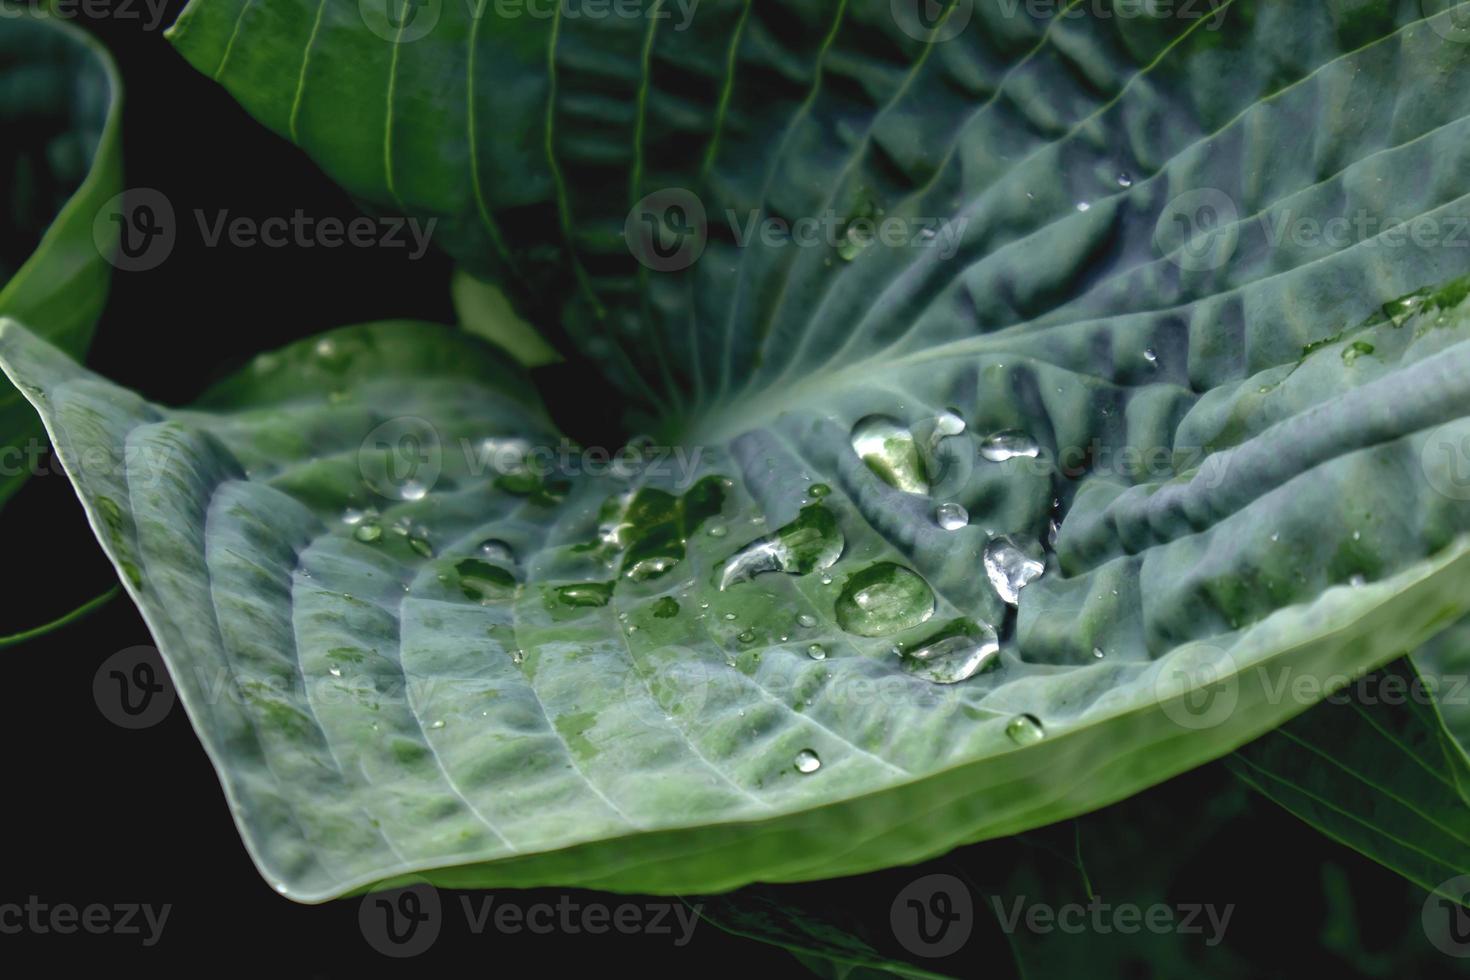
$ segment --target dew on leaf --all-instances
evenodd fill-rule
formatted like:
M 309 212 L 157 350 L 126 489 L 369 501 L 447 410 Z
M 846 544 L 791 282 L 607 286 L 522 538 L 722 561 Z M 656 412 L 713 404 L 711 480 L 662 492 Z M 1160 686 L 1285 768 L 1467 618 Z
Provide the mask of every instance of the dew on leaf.
M 679 602 L 670 596 L 664 596 L 653 603 L 652 614 L 655 618 L 666 619 L 676 617 L 680 609 Z
M 979 448 L 980 455 L 988 461 L 1001 462 L 1016 458 L 1036 458 L 1039 454 L 1039 446 L 1030 436 L 1020 430 L 1010 429 L 993 433 L 984 439 Z
M 795 756 L 795 766 L 798 771 L 804 774 L 809 774 L 817 771 L 822 765 L 817 753 L 810 749 L 803 749 Z
M 935 516 L 936 522 L 943 530 L 954 531 L 968 526 L 969 517 L 968 513 L 962 505 L 952 502 L 945 502 L 937 506 Z
M 483 541 L 478 545 L 477 550 L 480 556 L 488 560 L 514 564 L 516 560 L 515 555 L 509 544 L 502 540 L 491 538 Z
M 1002 535 L 991 540 L 986 546 L 983 562 L 987 576 L 992 586 L 1003 601 L 1012 606 L 1018 605 L 1020 591 L 1041 576 L 1045 567 L 1043 563 L 1030 557 L 1008 536 Z
M 353 534 L 356 540 L 363 542 L 374 542 L 380 539 L 382 535 L 382 528 L 377 522 L 370 522 L 368 523 L 360 523 L 355 528 Z
M 1009 721 L 1006 727 L 1006 735 L 1014 743 L 1021 746 L 1034 744 L 1040 741 L 1045 735 L 1044 729 L 1040 721 L 1032 714 L 1022 714 L 1016 716 Z
M 459 578 L 460 589 L 466 597 L 484 603 L 507 600 L 513 597 L 517 584 L 513 574 L 501 567 L 476 558 L 466 558 L 454 566 Z
M 874 473 L 890 485 L 909 493 L 926 494 L 929 490 L 929 481 L 912 432 L 898 420 L 885 415 L 869 415 L 858 421 L 853 427 L 850 437 L 854 451 Z
M 845 546 L 845 538 L 835 516 L 819 502 L 804 506 L 794 520 L 774 532 L 752 541 L 725 561 L 720 571 L 718 585 L 722 591 L 736 583 L 749 580 L 761 574 L 777 571 L 795 575 L 802 575 L 831 567 L 840 557 Z
M 999 666 L 999 643 L 997 635 L 992 627 L 969 620 L 955 620 L 902 655 L 906 670 L 923 678 L 939 684 L 954 684 L 968 679 L 978 673 Z
M 613 590 L 613 582 L 586 582 L 563 585 L 556 588 L 555 593 L 563 605 L 575 607 L 601 607 L 606 605 L 610 598 Z
M 834 612 L 838 625 L 847 632 L 862 636 L 875 637 L 890 635 L 926 621 L 934 612 L 934 593 L 922 577 L 908 568 L 889 562 L 880 562 L 849 576 L 835 603 Z
M 807 654 L 811 659 L 819 661 L 827 659 L 827 651 L 823 645 L 819 643 L 812 643 L 807 648 Z

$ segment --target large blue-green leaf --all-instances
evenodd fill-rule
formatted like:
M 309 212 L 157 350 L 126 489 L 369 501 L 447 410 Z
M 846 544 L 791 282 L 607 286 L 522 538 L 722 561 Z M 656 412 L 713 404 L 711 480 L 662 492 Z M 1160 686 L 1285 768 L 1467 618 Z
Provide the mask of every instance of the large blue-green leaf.
M 1306 707 L 1279 694 L 1281 676 L 1323 679 L 1376 666 L 1469 612 L 1470 515 L 1453 451 L 1470 414 L 1464 282 L 1414 293 L 1470 270 L 1470 253 L 1447 242 L 1465 214 L 1470 47 L 1417 3 L 1223 3 L 1218 16 L 1029 17 L 997 4 L 957 5 L 929 43 L 885 3 L 708 5 L 681 31 L 656 18 L 510 17 L 446 2 L 407 13 L 337 0 L 194 0 L 173 34 L 182 52 L 370 205 L 444 218 L 442 240 L 473 272 L 498 279 L 565 352 L 594 356 L 682 455 L 619 476 L 572 448 L 555 472 L 497 471 L 474 452 L 561 446 L 523 379 L 466 338 L 407 324 L 359 328 L 272 356 L 199 411 L 165 411 L 90 376 L 12 324 L 0 333 L 0 360 L 42 411 L 101 537 L 150 621 L 263 871 L 289 895 L 312 900 L 417 870 L 456 884 L 561 884 L 687 892 L 855 873 L 1086 812 L 1237 747 Z M 669 273 L 640 266 L 621 234 L 626 219 L 673 217 L 668 190 L 683 188 L 711 216 L 703 256 Z M 736 219 L 834 215 L 840 236 L 816 247 L 732 239 Z M 933 238 L 870 239 L 854 218 L 938 221 Z
M 103 204 L 122 190 L 119 127 L 121 90 L 109 55 L 82 32 L 42 11 L 5 4 L 0 5 L 0 123 L 6 136 L 0 148 L 0 181 L 9 195 L 0 217 L 0 315 L 15 317 L 76 357 L 86 350 L 105 301 L 111 272 L 104 249 L 117 230 L 103 223 L 94 235 L 94 222 Z M 26 473 L 27 439 L 40 436 L 40 425 L 17 391 L 8 387 L 0 395 L 0 452 L 5 458 L 0 480 L 0 503 L 16 490 Z

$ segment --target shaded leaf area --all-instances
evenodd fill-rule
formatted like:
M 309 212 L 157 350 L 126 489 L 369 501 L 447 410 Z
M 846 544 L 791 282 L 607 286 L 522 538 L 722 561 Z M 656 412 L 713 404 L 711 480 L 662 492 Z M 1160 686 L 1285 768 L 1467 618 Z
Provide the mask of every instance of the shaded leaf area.
M 1240 779 L 1330 837 L 1382 863 L 1428 891 L 1442 890 L 1447 883 L 1470 872 L 1470 798 L 1465 795 L 1467 768 L 1464 754 L 1443 726 L 1437 704 L 1460 705 L 1466 695 L 1461 674 L 1453 688 L 1436 689 L 1406 661 L 1397 661 L 1382 671 L 1354 679 L 1325 702 L 1227 758 L 1227 764 Z M 1431 647 L 1465 636 L 1461 626 L 1432 641 Z M 1447 897 L 1466 902 L 1465 890 L 1447 890 Z M 1427 655 L 1421 650 L 1412 659 L 1416 663 Z
M 79 30 L 55 16 L 6 1 L 0 9 L 0 124 L 6 136 L 0 148 L 0 184 L 6 196 L 0 211 L 0 315 L 23 319 L 31 329 L 75 356 L 85 353 L 106 299 L 111 269 L 101 249 L 116 237 L 117 227 L 104 224 L 94 239 L 94 219 L 103 205 L 122 190 L 119 126 L 121 91 L 108 54 Z M 0 394 L 0 448 L 5 460 L 0 472 L 0 503 L 14 493 L 38 455 L 30 444 L 41 436 L 41 426 L 19 392 L 7 386 Z
M 1288 978 L 1324 968 L 1348 978 L 1449 977 L 1461 975 L 1457 962 L 1429 944 L 1420 924 L 1425 892 L 1377 866 L 1345 863 L 1338 846 L 1244 789 L 1222 766 L 1209 766 L 1074 821 L 959 850 L 940 860 L 843 881 L 787 886 L 753 886 L 728 895 L 696 899 L 706 920 L 732 933 L 785 948 L 816 975 L 831 978 L 974 976 L 1021 978 L 1086 976 L 1114 980 L 1145 976 L 1168 980 L 1195 978 Z M 933 875 L 948 875 L 964 883 L 973 900 L 972 928 L 958 951 L 936 957 L 934 947 L 912 943 L 913 933 L 900 923 L 915 884 Z

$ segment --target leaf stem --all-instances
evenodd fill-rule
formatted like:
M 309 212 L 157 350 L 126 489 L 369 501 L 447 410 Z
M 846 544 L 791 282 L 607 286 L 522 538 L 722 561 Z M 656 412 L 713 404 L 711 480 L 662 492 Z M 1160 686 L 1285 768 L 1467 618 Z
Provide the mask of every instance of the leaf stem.
M 62 628 L 85 617 L 108 603 L 120 593 L 121 585 L 114 585 L 110 589 L 48 623 L 17 633 L 6 636 L 0 636 L 0 649 L 26 642 Z

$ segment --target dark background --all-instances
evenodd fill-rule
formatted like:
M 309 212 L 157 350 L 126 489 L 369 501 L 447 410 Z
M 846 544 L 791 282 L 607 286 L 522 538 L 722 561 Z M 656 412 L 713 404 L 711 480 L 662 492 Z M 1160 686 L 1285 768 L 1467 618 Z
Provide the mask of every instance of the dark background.
M 118 599 L 84 621 L 35 641 L 0 651 L 5 788 L 0 817 L 0 904 L 36 897 L 48 903 L 173 905 L 161 942 L 147 949 L 136 936 L 0 935 L 0 956 L 14 964 L 27 952 L 57 962 L 79 954 L 122 969 L 157 966 L 304 976 L 362 975 L 395 967 L 368 944 L 358 924 L 358 899 L 307 908 L 281 898 L 257 875 L 238 837 L 213 771 L 179 707 L 154 727 L 132 732 L 110 723 L 93 699 L 93 679 L 103 661 L 116 652 L 151 640 L 127 599 Z M 265 220 L 301 209 L 314 218 L 356 216 L 354 205 L 299 152 L 257 125 L 219 88 L 178 58 L 137 1 L 86 23 L 113 51 L 125 79 L 124 157 L 127 187 L 155 187 L 169 198 L 179 218 L 179 241 L 167 261 L 149 272 L 118 272 L 89 360 L 112 378 L 160 402 L 182 404 L 259 352 L 336 325 L 404 315 L 449 322 L 449 261 L 436 252 L 411 262 L 405 249 L 206 248 L 192 218 L 195 209 Z M 1174 900 L 1238 904 L 1227 944 L 1259 976 L 1385 976 L 1398 969 L 1347 960 L 1323 947 L 1323 931 L 1348 927 L 1367 949 L 1388 948 L 1414 929 L 1415 895 L 1396 877 L 1333 843 L 1256 797 L 1176 878 Z M 700 924 L 686 948 L 664 936 L 471 934 L 453 894 L 443 893 L 447 916 L 436 944 L 408 964 L 411 969 L 557 972 L 595 965 L 662 977 L 745 970 L 800 976 L 805 970 L 785 952 Z M 45 622 L 106 589 L 115 581 L 63 476 L 33 477 L 4 513 L 8 572 L 0 635 Z M 998 845 L 979 845 L 921 869 L 902 869 L 773 894 L 853 915 L 872 926 L 877 945 L 897 952 L 885 923 L 896 891 L 922 873 L 962 868 L 981 878 Z M 964 952 L 933 968 L 961 975 L 1016 976 L 1004 939 L 979 926 Z M 1166 810 L 1214 793 L 1230 776 L 1209 767 L 1150 794 L 1149 804 Z M 1360 904 L 1348 918 L 1322 907 L 1322 869 L 1328 862 L 1347 871 Z M 1165 976 L 1142 958 L 1126 959 L 1116 968 L 1100 958 L 1095 976 Z M 559 899 L 558 891 L 498 895 L 522 906 Z M 1122 893 L 1125 882 L 1094 882 L 1102 894 Z M 582 903 L 624 899 L 574 892 Z

